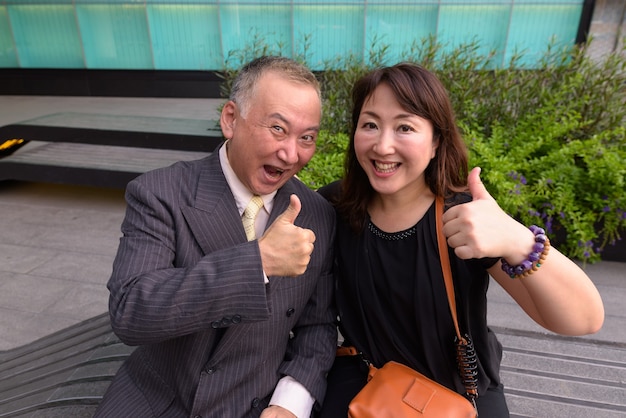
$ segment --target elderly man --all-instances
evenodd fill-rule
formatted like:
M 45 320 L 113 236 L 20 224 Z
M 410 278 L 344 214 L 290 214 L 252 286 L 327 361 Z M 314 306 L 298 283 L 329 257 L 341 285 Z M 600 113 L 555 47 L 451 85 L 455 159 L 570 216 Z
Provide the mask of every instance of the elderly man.
M 324 396 L 326 374 L 333 362 L 337 337 L 332 306 L 332 251 L 336 216 L 328 203 L 293 177 L 314 155 L 321 117 L 320 86 L 311 71 L 293 61 L 282 57 L 263 57 L 245 65 L 235 80 L 230 100 L 223 107 L 220 122 L 226 142 L 213 154 L 199 161 L 183 162 L 142 175 L 127 185 L 127 212 L 122 227 L 123 234 L 108 285 L 110 292 L 110 315 L 114 331 L 124 343 L 139 346 L 119 370 L 96 413 L 96 417 L 308 417 Z

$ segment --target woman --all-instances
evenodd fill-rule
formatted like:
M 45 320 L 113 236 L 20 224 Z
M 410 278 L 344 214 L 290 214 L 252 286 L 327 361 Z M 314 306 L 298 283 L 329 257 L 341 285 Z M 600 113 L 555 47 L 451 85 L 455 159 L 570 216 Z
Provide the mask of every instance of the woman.
M 449 246 L 461 331 L 469 335 L 477 351 L 478 389 L 477 409 L 481 418 L 509 416 L 499 375 L 501 345 L 486 323 L 486 296 L 490 275 L 506 290 L 532 319 L 550 331 L 567 335 L 581 335 L 597 332 L 603 324 L 604 310 L 599 294 L 587 275 L 574 263 L 548 244 L 542 231 L 528 228 L 504 213 L 480 181 L 478 167 L 468 173 L 467 152 L 456 125 L 447 92 L 435 76 L 420 66 L 405 63 L 372 71 L 357 82 L 353 89 L 352 134 L 346 158 L 345 178 L 320 190 L 335 206 L 339 219 L 336 242 L 337 301 L 340 312 L 340 330 L 345 339 L 344 345 L 352 345 L 378 368 L 392 359 L 407 365 L 459 393 L 465 392 L 457 367 L 454 346 L 455 333 L 446 297 L 437 247 L 434 202 L 437 195 L 445 197 L 444 232 Z M 338 357 L 331 371 L 322 417 L 346 417 L 349 401 L 365 385 L 367 371 L 360 356 Z M 535 259 L 542 257 L 539 269 Z

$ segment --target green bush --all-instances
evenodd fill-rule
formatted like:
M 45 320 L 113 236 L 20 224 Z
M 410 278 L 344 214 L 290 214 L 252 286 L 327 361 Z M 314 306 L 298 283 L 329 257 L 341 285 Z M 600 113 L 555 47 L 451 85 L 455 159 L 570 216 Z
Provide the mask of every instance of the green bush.
M 598 261 L 603 246 L 615 243 L 626 230 L 626 128 L 626 50 L 619 51 L 598 62 L 589 59 L 588 48 L 590 43 L 566 48 L 549 47 L 536 69 L 525 69 L 518 65 L 523 53 L 515 55 L 504 69 L 492 62 L 496 54 L 480 55 L 478 42 L 472 42 L 453 48 L 439 44 L 431 38 L 410 44 L 401 60 L 419 63 L 437 74 L 449 91 L 459 124 L 470 151 L 470 166 L 482 166 L 482 178 L 487 188 L 507 213 L 527 224 L 534 223 L 546 227 L 561 250 L 570 257 L 588 261 Z M 317 154 L 298 176 L 313 190 L 341 177 L 350 127 L 351 87 L 355 80 L 375 66 L 390 65 L 387 46 L 375 40 L 366 59 L 350 56 L 329 61 L 319 76 L 322 85 L 324 113 Z M 252 51 L 258 55 L 265 50 L 257 39 Z M 306 63 L 306 47 L 299 60 Z M 236 74 L 232 71 L 225 77 L 226 81 Z
M 489 190 L 507 212 L 527 224 L 535 223 L 544 226 L 551 233 L 560 249 L 570 257 L 588 261 L 597 261 L 605 245 L 615 243 L 626 230 L 626 132 L 624 126 L 626 115 L 626 54 L 615 53 L 598 63 L 588 58 L 587 45 L 559 50 L 549 49 L 536 70 L 520 70 L 513 61 L 508 68 L 489 71 L 478 70 L 473 73 L 475 94 L 463 96 L 467 87 L 458 88 L 459 83 L 447 83 L 457 111 L 457 116 L 470 151 L 470 165 L 483 167 L 483 180 Z M 444 80 L 465 80 L 462 70 L 450 77 L 446 70 L 439 76 Z
M 626 132 L 623 127 L 617 127 L 585 138 L 575 139 L 575 133 L 584 127 L 584 120 L 574 111 L 568 111 L 560 104 L 547 102 L 541 104 L 536 110 L 522 116 L 514 127 L 505 127 L 495 122 L 488 135 L 480 129 L 465 128 L 465 134 L 470 146 L 471 166 L 481 166 L 483 182 L 505 211 L 528 225 L 535 224 L 544 226 L 560 249 L 571 257 L 592 261 L 596 261 L 603 246 L 619 239 L 619 230 L 623 232 L 626 221 L 624 210 L 626 206 L 625 186 L 626 172 L 626 148 L 610 145 L 623 140 Z
M 322 130 L 318 136 L 316 152 L 311 160 L 298 174 L 298 177 L 309 187 L 314 190 L 319 188 L 341 178 L 343 174 L 343 165 L 345 153 L 349 140 L 348 134 L 342 133 L 333 134 L 328 131 Z

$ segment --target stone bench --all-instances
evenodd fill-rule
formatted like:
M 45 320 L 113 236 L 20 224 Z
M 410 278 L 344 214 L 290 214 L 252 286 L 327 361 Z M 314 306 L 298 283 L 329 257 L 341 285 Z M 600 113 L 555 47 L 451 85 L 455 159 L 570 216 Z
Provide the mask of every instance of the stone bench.
M 92 417 L 95 410 L 117 370 L 133 349 L 123 344 L 116 338 L 111 329 L 108 314 L 103 314 L 19 348 L 0 353 L 0 417 L 56 417 L 61 418 Z
M 609 418 L 626 416 L 626 349 L 623 345 L 497 328 L 495 330 L 503 344 L 504 354 L 501 373 L 512 418 L 532 417 Z M 57 418 L 91 417 L 117 370 L 134 349 L 121 343 L 111 330 L 108 314 L 103 314 L 24 346 L 0 353 L 0 417 Z
M 35 181 L 103 187 L 123 188 L 131 179 L 144 172 L 169 165 L 177 161 L 201 158 L 214 150 L 223 140 L 217 121 L 145 116 L 95 114 L 75 112 L 53 114 L 0 127 L 0 143 L 12 139 L 24 139 L 28 142 L 13 153 L 0 158 L 0 181 L 7 180 Z

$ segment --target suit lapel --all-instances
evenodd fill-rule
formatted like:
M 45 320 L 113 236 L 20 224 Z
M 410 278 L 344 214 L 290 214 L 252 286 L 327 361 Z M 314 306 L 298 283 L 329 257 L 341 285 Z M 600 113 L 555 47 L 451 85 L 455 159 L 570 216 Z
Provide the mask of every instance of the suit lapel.
M 182 211 L 191 231 L 202 250 L 204 254 L 246 242 L 246 238 L 233 195 L 229 188 L 220 166 L 218 152 L 214 152 L 207 160 L 207 164 L 202 167 L 197 186 L 194 206 L 182 207 Z
M 199 177 L 193 206 L 182 207 L 182 211 L 190 229 L 204 254 L 246 242 L 246 237 L 234 198 L 221 169 L 217 150 L 206 160 L 207 164 L 203 165 Z M 286 210 L 289 204 L 290 195 L 296 192 L 292 182 L 296 180 L 291 179 L 278 191 L 275 197 L 272 212 L 266 225 L 266 229 L 273 223 L 276 218 Z

